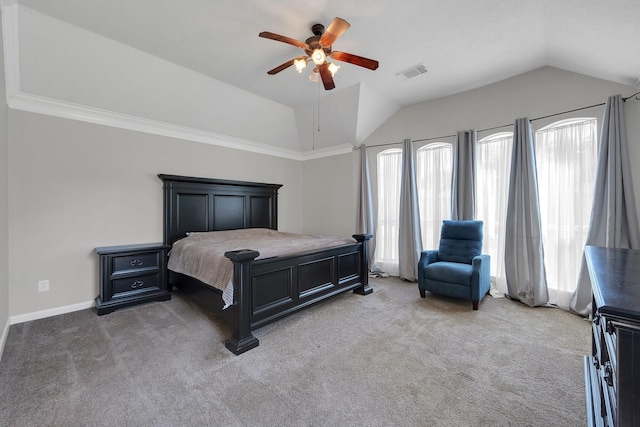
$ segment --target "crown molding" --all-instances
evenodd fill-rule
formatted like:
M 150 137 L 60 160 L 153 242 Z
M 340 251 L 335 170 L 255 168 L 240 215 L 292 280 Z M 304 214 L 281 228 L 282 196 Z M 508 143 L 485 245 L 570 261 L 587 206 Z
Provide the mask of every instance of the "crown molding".
M 303 152 L 300 157 L 300 160 L 304 161 L 322 158 L 350 153 L 352 153 L 354 149 L 354 145 L 347 143 L 336 146 L 319 149 L 314 149 L 313 151 Z
M 283 149 L 249 140 L 202 130 L 110 111 L 17 91 L 8 100 L 8 106 L 12 109 L 101 125 L 190 141 L 208 144 L 233 149 L 301 161 L 310 160 L 349 153 L 353 150 L 353 145 L 345 144 L 333 147 L 304 152 Z
M 124 129 L 196 142 L 294 160 L 303 161 L 344 154 L 352 151 L 353 145 L 347 144 L 307 152 L 285 149 L 262 143 L 213 132 L 140 117 L 46 97 L 21 91 L 19 47 L 19 5 L 12 0 L 0 0 L 0 10 L 2 14 L 2 23 L 6 90 L 7 104 L 11 109 L 18 110 Z
M 9 108 L 13 109 L 91 123 L 174 138 L 209 144 L 234 149 L 296 160 L 303 160 L 304 154 L 291 150 L 282 149 L 252 141 L 206 131 L 115 112 L 26 93 L 17 91 L 8 101 Z

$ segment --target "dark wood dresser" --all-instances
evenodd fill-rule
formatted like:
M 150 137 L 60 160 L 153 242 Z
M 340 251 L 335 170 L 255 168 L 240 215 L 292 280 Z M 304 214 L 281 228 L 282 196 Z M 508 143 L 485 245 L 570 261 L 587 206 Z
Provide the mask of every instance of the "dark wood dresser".
M 153 301 L 162 301 L 171 299 L 171 294 L 167 286 L 166 269 L 168 246 L 160 243 L 152 244 L 126 245 L 119 246 L 99 247 L 95 249 L 100 258 L 100 295 L 96 298 L 95 303 L 98 315 L 107 314 L 119 308 L 141 303 Z
M 592 314 L 592 328 L 593 334 L 592 355 L 584 358 L 587 416 L 589 425 L 600 426 L 640 426 L 640 250 L 617 249 L 587 246 L 585 252 L 591 280 L 593 293 Z

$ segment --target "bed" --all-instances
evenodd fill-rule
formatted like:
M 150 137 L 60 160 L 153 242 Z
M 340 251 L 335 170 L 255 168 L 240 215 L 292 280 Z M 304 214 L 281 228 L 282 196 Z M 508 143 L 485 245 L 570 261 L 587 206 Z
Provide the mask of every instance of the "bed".
M 249 243 L 246 248 L 225 251 L 224 256 L 232 262 L 232 303 L 226 310 L 222 297 L 223 291 L 188 275 L 168 270 L 169 285 L 187 289 L 192 296 L 206 306 L 221 313 L 232 323 L 233 333 L 225 342 L 226 348 L 237 355 L 259 346 L 259 341 L 251 332 L 261 327 L 333 296 L 349 291 L 363 295 L 371 294 L 372 288 L 368 283 L 367 242 L 372 235 L 353 235 L 354 240 L 332 247 L 302 251 L 287 255 L 260 258 L 260 252 L 253 249 Z M 171 245 L 188 236 L 217 231 L 249 229 L 277 230 L 278 208 L 278 191 L 282 185 L 159 174 L 164 190 L 164 244 Z

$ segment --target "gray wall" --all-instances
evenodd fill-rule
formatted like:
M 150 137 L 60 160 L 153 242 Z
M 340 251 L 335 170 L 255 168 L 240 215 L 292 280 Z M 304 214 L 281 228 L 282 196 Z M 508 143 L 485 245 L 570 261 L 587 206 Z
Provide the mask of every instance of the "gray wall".
M 0 161 L 8 161 L 8 176 L 0 176 L 0 192 L 9 203 L 0 204 L 0 230 L 8 230 L 8 238 L 0 249 L 0 267 L 11 266 L 0 280 L 0 318 L 6 322 L 7 300 L 11 300 L 8 315 L 14 316 L 91 301 L 98 294 L 97 259 L 93 251 L 95 246 L 161 241 L 162 237 L 162 192 L 157 173 L 164 173 L 281 183 L 280 228 L 286 231 L 347 235 L 355 231 L 358 152 L 302 162 L 25 112 L 10 110 L 8 144 L 6 134 L 0 135 Z M 509 123 L 522 116 L 536 117 L 604 101 L 608 95 L 617 93 L 630 94 L 633 88 L 550 68 L 539 70 L 476 90 L 403 108 L 376 131 L 367 141 L 369 145 L 452 134 L 458 129 L 490 127 Z M 626 104 L 632 163 L 640 161 L 640 101 L 631 101 Z M 51 289 L 48 293 L 37 293 L 37 281 L 50 279 Z M 600 117 L 602 108 L 598 107 L 587 113 Z M 640 188 L 639 176 L 634 174 L 636 194 Z M 5 106 L 1 116 L 6 130 L 7 111 Z M 369 149 L 374 162 L 376 149 Z
M 350 154 L 305 161 L 303 165 L 303 187 L 305 196 L 303 213 L 304 229 L 306 233 L 323 235 L 350 236 L 355 233 L 356 186 L 357 182 L 353 174 L 357 169 Z
M 402 108 L 364 141 L 369 146 L 399 142 L 406 138 L 414 140 L 452 135 L 458 131 L 472 128 L 483 129 L 512 123 L 519 117 L 535 118 L 605 102 L 610 95 L 621 94 L 627 97 L 639 89 L 549 67 L 540 69 L 474 90 Z M 332 215 L 321 215 L 316 213 L 321 201 L 305 203 L 304 217 L 306 229 L 308 219 L 313 218 L 313 230 L 328 233 L 345 228 L 345 224 L 352 224 L 357 210 L 346 209 L 345 200 L 354 197 L 357 173 L 347 168 L 337 167 L 352 164 L 358 168 L 358 152 L 339 156 L 316 160 L 312 167 L 305 167 L 304 191 L 309 194 L 331 194 L 329 209 Z M 625 105 L 626 118 L 632 165 L 640 164 L 640 100 L 629 100 Z M 602 120 L 603 107 L 596 107 L 591 109 L 533 122 L 533 126 L 537 129 L 561 119 L 590 116 Z M 375 162 L 377 153 L 391 146 L 368 148 L 374 193 L 375 189 Z M 640 212 L 640 169 L 633 170 L 636 203 Z M 480 138 L 501 131 L 512 132 L 512 126 L 478 134 Z M 327 179 L 335 187 L 330 191 L 323 186 Z M 355 180 L 354 185 L 345 185 L 351 180 Z
M 2 34 L 2 27 L 0 22 L 0 359 L 2 356 L 2 350 L 5 340 L 5 333 L 8 332 L 9 320 L 9 302 L 8 267 L 8 170 L 8 108 L 6 103 L 4 65 L 4 58 Z
M 302 206 L 301 163 L 297 161 L 153 135 L 19 111 L 11 110 L 9 140 L 9 266 L 9 314 L 13 316 L 93 301 L 98 294 L 98 261 L 93 249 L 98 246 L 162 241 L 162 182 L 156 177 L 159 173 L 266 182 L 283 184 L 279 200 L 279 228 L 285 231 L 302 232 Z M 50 292 L 37 292 L 37 281 L 50 280 Z

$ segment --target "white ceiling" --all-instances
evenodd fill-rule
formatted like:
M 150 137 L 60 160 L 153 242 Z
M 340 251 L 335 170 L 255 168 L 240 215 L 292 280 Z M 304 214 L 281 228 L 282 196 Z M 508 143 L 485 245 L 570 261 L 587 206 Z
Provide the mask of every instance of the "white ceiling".
M 636 0 L 446 0 L 367 1 L 361 0 L 272 1 L 258 0 L 228 1 L 214 0 L 17 0 L 19 4 L 165 59 L 263 97 L 296 108 L 312 103 L 316 86 L 307 79 L 309 68 L 300 75 L 292 67 L 274 76 L 267 75 L 267 71 L 300 54 L 300 49 L 290 45 L 257 37 L 260 31 L 269 31 L 303 41 L 311 35 L 311 24 L 321 23 L 327 26 L 336 15 L 350 22 L 351 26 L 333 45 L 334 49 L 378 60 L 381 66 L 375 72 L 345 63 L 335 76 L 336 93 L 360 83 L 376 92 L 391 104 L 405 106 L 482 86 L 544 66 L 551 66 L 633 86 L 640 76 L 640 1 Z M 393 74 L 418 63 L 423 63 L 430 72 L 404 82 L 397 79 Z M 320 85 L 321 96 L 327 95 Z

